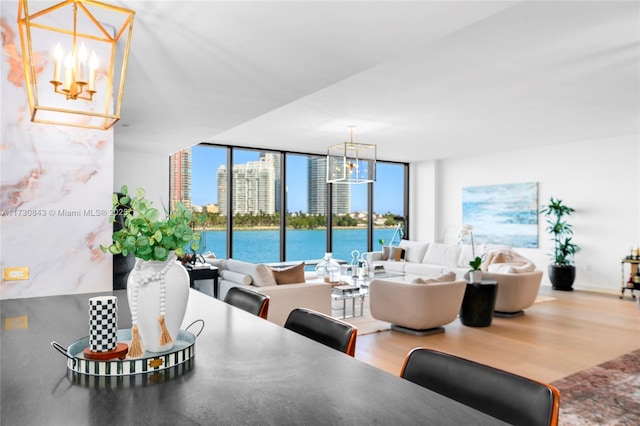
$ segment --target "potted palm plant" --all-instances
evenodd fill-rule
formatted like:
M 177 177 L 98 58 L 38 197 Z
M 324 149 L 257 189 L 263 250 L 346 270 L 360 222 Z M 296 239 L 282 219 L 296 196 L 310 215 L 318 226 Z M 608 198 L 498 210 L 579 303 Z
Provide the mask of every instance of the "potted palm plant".
M 553 253 L 549 255 L 553 259 L 553 263 L 549 265 L 548 270 L 550 280 L 554 289 L 559 290 L 569 291 L 573 290 L 573 283 L 575 279 L 575 267 L 573 263 L 574 256 L 580 251 L 580 247 L 572 241 L 573 233 L 572 227 L 565 219 L 570 216 L 576 211 L 574 209 L 565 205 L 561 199 L 557 199 L 550 197 L 548 204 L 543 206 L 540 211 L 546 218 L 547 226 L 546 230 L 551 236 L 554 243 L 554 248 Z

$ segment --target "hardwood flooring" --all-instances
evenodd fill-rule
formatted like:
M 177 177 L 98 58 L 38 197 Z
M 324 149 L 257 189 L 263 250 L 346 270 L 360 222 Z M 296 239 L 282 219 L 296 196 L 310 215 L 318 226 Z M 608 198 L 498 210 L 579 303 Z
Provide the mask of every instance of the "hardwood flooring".
M 445 327 L 445 333 L 436 335 L 419 337 L 393 331 L 386 331 L 358 336 L 356 358 L 398 376 L 407 352 L 416 347 L 427 347 L 441 350 L 545 382 L 550 382 L 640 348 L 640 310 L 636 301 L 631 299 L 629 294 L 622 300 L 615 294 L 580 291 L 564 292 L 542 287 L 539 294 L 556 299 L 538 303 L 527 309 L 524 316 L 513 318 L 494 318 L 491 327 L 477 328 L 464 326 L 457 320 Z M 636 297 L 640 297 L 640 292 L 636 291 Z

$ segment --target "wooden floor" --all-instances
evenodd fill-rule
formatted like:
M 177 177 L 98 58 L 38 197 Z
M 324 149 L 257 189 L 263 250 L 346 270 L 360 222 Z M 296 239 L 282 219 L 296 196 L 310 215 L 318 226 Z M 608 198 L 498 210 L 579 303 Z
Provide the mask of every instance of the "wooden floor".
M 398 376 L 406 354 L 414 347 L 427 347 L 441 350 L 545 382 L 550 382 L 640 348 L 640 311 L 635 301 L 628 294 L 623 301 L 615 294 L 579 291 L 567 292 L 553 290 L 549 287 L 542 287 L 539 294 L 556 299 L 536 304 L 527 309 L 524 316 L 509 319 L 494 318 L 491 327 L 477 328 L 464 326 L 457 320 L 445 327 L 445 333 L 431 336 L 419 337 L 393 331 L 386 331 L 358 336 L 356 358 Z

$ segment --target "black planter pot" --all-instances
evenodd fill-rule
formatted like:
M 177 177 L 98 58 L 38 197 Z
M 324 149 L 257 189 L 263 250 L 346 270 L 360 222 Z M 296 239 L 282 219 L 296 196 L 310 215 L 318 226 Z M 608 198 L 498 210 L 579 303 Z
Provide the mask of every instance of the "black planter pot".
M 113 255 L 113 290 L 127 289 L 127 282 L 129 274 L 133 268 L 135 264 L 135 258 L 133 254 L 129 253 L 126 257 L 121 255 L 122 254 Z
M 135 256 L 130 252 L 126 257 L 121 255 L 113 255 L 113 290 L 126 289 L 128 276 L 135 264 Z M 115 220 L 113 224 L 113 232 L 117 231 L 123 228 L 124 224 L 124 215 L 126 210 L 118 212 L 115 216 Z M 119 198 L 124 195 L 120 193 L 116 193 Z
M 567 291 L 571 291 L 573 290 L 572 286 L 575 279 L 575 266 L 565 266 L 549 265 L 548 270 L 550 280 L 552 284 L 553 289 L 558 290 Z

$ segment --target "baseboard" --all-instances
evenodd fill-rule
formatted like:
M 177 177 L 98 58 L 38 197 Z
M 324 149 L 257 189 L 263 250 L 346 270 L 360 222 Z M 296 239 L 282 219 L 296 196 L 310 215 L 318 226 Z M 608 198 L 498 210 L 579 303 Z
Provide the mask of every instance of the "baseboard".
M 408 328 L 393 324 L 391 324 L 390 329 L 396 331 L 417 336 L 424 336 L 444 333 L 445 331 L 444 327 L 437 327 L 429 329 L 425 329 L 421 330 Z
M 511 312 L 504 312 L 494 311 L 494 317 L 507 318 L 512 318 L 522 316 L 524 315 L 524 310 L 519 310 L 521 311 Z

